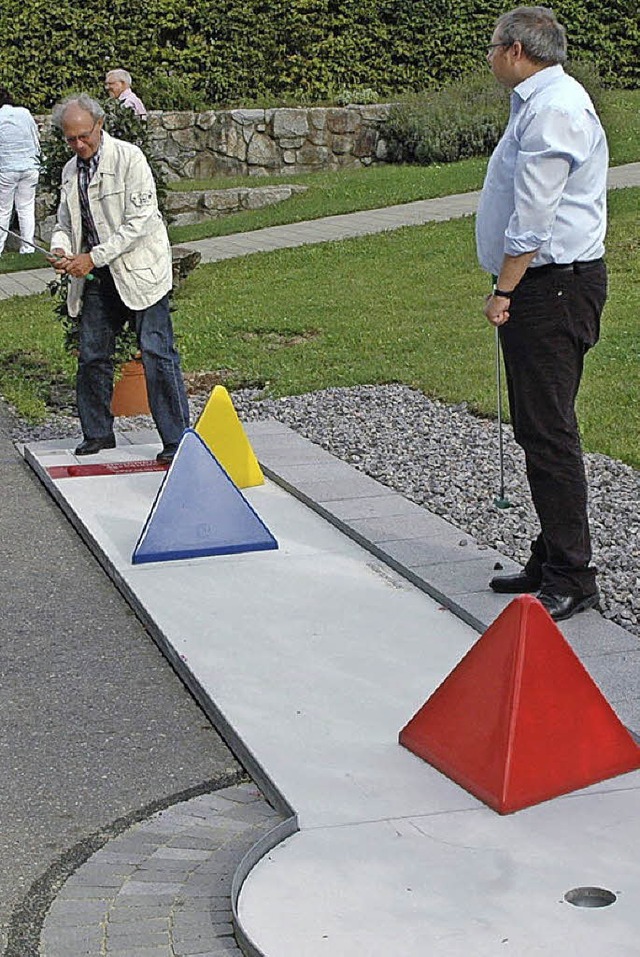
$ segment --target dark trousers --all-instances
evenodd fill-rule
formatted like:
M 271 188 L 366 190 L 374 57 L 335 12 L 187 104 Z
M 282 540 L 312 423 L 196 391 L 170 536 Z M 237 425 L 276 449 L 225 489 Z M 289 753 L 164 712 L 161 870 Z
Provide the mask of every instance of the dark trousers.
M 575 408 L 575 402 L 583 370 L 584 355 L 599 339 L 600 317 L 606 299 L 607 279 L 604 262 L 598 261 L 565 267 L 543 267 L 528 270 L 511 300 L 509 321 L 500 328 L 512 421 L 516 441 L 524 449 L 528 481 L 541 529 L 526 567 L 528 574 L 541 577 L 542 585 L 557 593 L 582 596 L 594 593 L 596 569 L 590 564 L 592 555 L 587 512 L 587 486 Z
M 174 346 L 168 295 L 164 296 L 150 307 L 137 311 L 129 309 L 121 300 L 108 267 L 94 270 L 95 280 L 86 282 L 79 328 L 79 352 L 77 382 L 77 406 L 84 436 L 89 439 L 106 437 L 113 432 L 113 417 L 110 409 L 113 390 L 114 365 L 113 358 L 116 337 L 126 320 L 135 327 L 145 372 L 150 409 L 164 447 L 176 446 L 189 423 L 189 408 L 178 354 Z

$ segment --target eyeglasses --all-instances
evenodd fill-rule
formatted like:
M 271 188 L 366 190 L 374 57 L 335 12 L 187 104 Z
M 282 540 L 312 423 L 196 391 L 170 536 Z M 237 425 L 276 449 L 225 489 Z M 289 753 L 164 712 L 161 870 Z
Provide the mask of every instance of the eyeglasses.
M 495 49 L 499 47 L 503 47 L 508 48 L 514 44 L 511 42 L 507 42 L 503 41 L 501 42 L 491 43 L 487 45 L 487 56 L 491 57 Z
M 77 142 L 87 143 L 91 137 L 93 133 L 98 122 L 96 119 L 90 131 L 73 136 L 65 136 L 65 140 L 67 144 L 72 145 Z

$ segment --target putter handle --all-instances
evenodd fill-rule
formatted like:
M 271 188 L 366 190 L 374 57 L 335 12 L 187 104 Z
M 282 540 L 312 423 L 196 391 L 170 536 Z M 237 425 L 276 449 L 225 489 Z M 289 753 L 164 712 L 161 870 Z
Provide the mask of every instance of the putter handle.
M 88 281 L 92 281 L 96 278 L 95 277 L 93 273 L 88 273 L 84 278 Z M 51 251 L 48 251 L 43 249 L 42 251 L 48 256 L 52 255 Z M 54 259 L 58 259 L 62 257 L 54 257 Z

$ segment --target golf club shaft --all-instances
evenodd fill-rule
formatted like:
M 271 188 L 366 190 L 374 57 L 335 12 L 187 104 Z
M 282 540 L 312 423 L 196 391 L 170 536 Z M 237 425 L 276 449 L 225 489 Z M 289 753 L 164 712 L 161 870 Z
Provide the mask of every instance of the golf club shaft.
M 50 257 L 57 259 L 62 257 L 56 257 L 51 251 L 24 238 L 14 231 L 1 225 L 0 227 L 4 232 L 31 247 L 37 252 L 38 252 L 49 258 Z M 91 281 L 94 277 L 92 273 L 89 273 L 85 278 Z
M 12 230 L 1 225 L 0 228 L 9 235 L 19 240 L 32 248 L 36 251 L 46 256 L 50 256 L 53 254 L 44 248 L 24 238 Z
M 496 355 L 496 373 L 497 395 L 498 427 L 499 453 L 500 489 L 499 495 L 502 500 L 505 496 L 504 477 L 504 454 L 502 424 L 502 396 L 501 373 L 501 350 L 499 332 L 497 325 L 495 331 Z

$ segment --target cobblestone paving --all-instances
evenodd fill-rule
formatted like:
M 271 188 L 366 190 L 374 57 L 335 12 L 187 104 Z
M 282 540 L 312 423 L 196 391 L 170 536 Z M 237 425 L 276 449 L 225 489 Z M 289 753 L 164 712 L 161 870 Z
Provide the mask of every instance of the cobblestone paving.
M 40 957 L 237 957 L 242 957 L 233 934 L 231 919 L 231 883 L 233 874 L 243 855 L 269 830 L 281 820 L 253 783 L 230 787 L 180 803 L 132 827 L 100 849 L 67 880 L 46 916 L 40 943 Z

